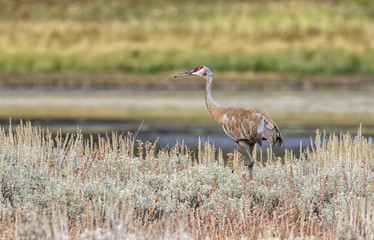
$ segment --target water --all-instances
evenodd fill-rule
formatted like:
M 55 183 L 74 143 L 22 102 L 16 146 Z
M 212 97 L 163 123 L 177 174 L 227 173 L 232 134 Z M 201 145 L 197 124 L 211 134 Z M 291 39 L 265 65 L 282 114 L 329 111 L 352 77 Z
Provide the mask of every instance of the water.
M 208 142 L 218 148 L 222 148 L 225 154 L 236 149 L 235 145 L 214 122 L 206 109 L 203 90 L 138 90 L 126 86 L 118 89 L 74 89 L 58 88 L 44 89 L 40 88 L 30 89 L 21 88 L 0 90 L 0 125 L 7 129 L 10 117 L 15 126 L 21 117 L 24 121 L 30 119 L 35 126 L 49 127 L 54 133 L 60 129 L 63 133 L 76 132 L 79 127 L 86 136 L 115 132 L 127 134 L 127 132 L 135 133 L 141 127 L 137 136 L 139 140 L 153 142 L 159 137 L 158 148 L 172 146 L 177 142 L 183 142 L 191 148 L 197 148 L 199 136 L 202 142 Z M 283 156 L 285 148 L 293 150 L 295 154 L 299 154 L 300 146 L 304 149 L 314 140 L 315 129 L 324 130 L 337 133 L 349 131 L 355 135 L 359 126 L 363 122 L 363 134 L 367 136 L 374 136 L 374 106 L 372 102 L 372 88 L 367 88 L 356 90 L 337 89 L 285 90 L 275 89 L 255 91 L 225 88 L 213 92 L 216 101 L 225 106 L 254 107 L 268 112 L 278 124 L 285 139 L 285 144 L 274 151 L 277 156 Z M 264 153 L 269 144 L 265 141 L 262 148 Z
M 188 146 L 191 150 L 196 150 L 198 146 L 199 137 L 202 143 L 207 142 L 217 148 L 222 149 L 225 158 L 227 153 L 232 153 L 237 148 L 233 141 L 226 136 L 218 125 L 203 125 L 181 124 L 165 124 L 134 122 L 126 122 L 90 121 L 57 121 L 35 120 L 31 122 L 33 126 L 40 126 L 44 128 L 49 128 L 52 132 L 56 132 L 61 129 L 62 133 L 73 133 L 80 129 L 84 135 L 84 138 L 89 139 L 91 134 L 95 139 L 99 134 L 102 136 L 111 136 L 112 132 L 116 132 L 125 136 L 129 133 L 134 135 L 143 142 L 155 142 L 158 138 L 157 149 L 172 147 L 177 143 L 183 143 Z M 283 134 L 284 140 L 284 144 L 278 148 L 273 148 L 273 152 L 276 157 L 283 157 L 285 148 L 291 150 L 298 157 L 300 152 L 300 148 L 305 149 L 315 142 L 315 127 L 301 127 L 296 131 L 295 126 L 279 126 Z M 262 149 L 263 158 L 266 159 L 266 150 L 269 146 L 269 142 L 265 141 L 259 151 L 260 153 Z M 0 125 L 6 129 L 9 126 L 9 122 L 3 121 Z M 247 162 L 249 160 L 243 149 L 239 148 Z M 339 130 L 350 130 L 339 126 Z M 16 124 L 13 120 L 13 128 Z M 294 135 L 295 131 L 299 134 Z M 334 129 L 330 129 L 332 133 Z M 352 131 L 353 135 L 356 132 Z
M 232 140 L 227 137 L 219 126 L 213 126 L 179 125 L 175 126 L 161 125 L 149 125 L 145 127 L 145 129 L 139 131 L 138 138 L 143 141 L 148 141 L 152 142 L 158 139 L 159 146 L 161 147 L 173 146 L 176 142 L 180 143 L 184 143 L 193 149 L 197 149 L 199 140 L 203 143 L 207 142 L 217 148 L 221 148 L 225 157 L 228 153 L 232 153 L 237 147 Z M 304 150 L 307 147 L 311 140 L 309 136 L 294 136 L 285 134 L 284 138 L 285 142 L 281 147 L 273 149 L 273 153 L 278 157 L 283 157 L 285 148 L 292 150 L 298 157 L 301 143 Z M 268 142 L 264 140 L 262 148 L 263 157 L 266 157 L 266 150 L 269 146 Z M 246 160 L 249 161 L 249 158 L 243 149 L 239 148 Z

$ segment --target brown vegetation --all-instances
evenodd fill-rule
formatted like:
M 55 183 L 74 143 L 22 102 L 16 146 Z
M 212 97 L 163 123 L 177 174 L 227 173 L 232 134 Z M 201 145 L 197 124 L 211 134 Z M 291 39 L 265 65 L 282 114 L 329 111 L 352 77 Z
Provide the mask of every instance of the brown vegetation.
M 83 139 L 80 133 L 63 136 L 59 133 L 54 140 L 50 131 L 22 124 L 7 134 L 3 128 L 0 132 L 0 176 L 1 180 L 0 209 L 0 238 L 5 239 L 106 239 L 129 238 L 174 239 L 178 238 L 191 239 L 209 238 L 214 239 L 236 239 L 307 238 L 328 239 L 365 238 L 370 239 L 374 237 L 373 174 L 374 158 L 373 141 L 360 135 L 340 134 L 322 135 L 317 131 L 316 140 L 308 149 L 301 149 L 300 159 L 296 159 L 292 152 L 286 150 L 284 159 L 277 158 L 269 148 L 266 163 L 257 162 L 253 180 L 249 182 L 239 153 L 235 152 L 225 163 L 222 154 L 207 143 L 199 144 L 199 148 L 195 154 L 182 143 L 156 152 L 155 143 L 143 143 L 130 136 L 99 137 L 98 142 Z

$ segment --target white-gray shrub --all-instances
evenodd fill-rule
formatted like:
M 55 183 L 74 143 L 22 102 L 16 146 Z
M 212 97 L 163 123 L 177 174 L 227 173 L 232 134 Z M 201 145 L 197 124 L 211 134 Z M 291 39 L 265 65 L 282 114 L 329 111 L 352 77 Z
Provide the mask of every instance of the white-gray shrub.
M 284 160 L 270 160 L 264 164 L 256 163 L 254 173 L 254 179 L 248 182 L 241 174 L 233 173 L 232 169 L 221 165 L 212 157 L 211 146 L 205 144 L 206 149 L 199 150 L 200 161 L 192 158 L 183 146 L 177 145 L 169 149 L 163 149 L 156 152 L 152 144 L 141 145 L 137 155 L 133 150 L 136 145 L 131 137 L 123 138 L 114 135 L 112 140 L 100 138 L 98 145 L 91 141 L 84 142 L 80 133 L 75 137 L 63 137 L 59 134 L 54 140 L 50 134 L 28 124 L 17 128 L 13 133 L 0 132 L 0 214 L 19 212 L 33 220 L 40 213 L 51 215 L 57 206 L 65 211 L 67 217 L 72 217 L 78 221 L 83 219 L 87 214 L 84 210 L 91 205 L 96 207 L 103 218 L 107 208 L 112 205 L 121 206 L 132 206 L 135 213 L 141 215 L 153 212 L 158 217 L 167 216 L 174 213 L 187 214 L 194 210 L 206 213 L 221 219 L 233 213 L 238 217 L 243 217 L 244 210 L 258 204 L 264 205 L 270 215 L 276 208 L 286 204 L 290 208 L 297 208 L 305 218 L 316 218 L 328 227 L 348 211 L 361 210 L 363 202 L 373 201 L 374 163 L 373 141 L 359 136 L 354 138 L 348 134 L 339 136 L 331 135 L 328 142 L 317 140 L 322 137 L 317 133 L 314 149 L 302 152 L 299 160 L 289 153 Z M 33 231 L 34 222 L 19 223 L 19 236 L 34 238 L 50 236 L 50 230 L 44 227 Z M 111 235 L 106 229 L 82 232 L 79 238 L 104 238 Z M 249 199 L 245 199 L 245 194 L 249 195 Z

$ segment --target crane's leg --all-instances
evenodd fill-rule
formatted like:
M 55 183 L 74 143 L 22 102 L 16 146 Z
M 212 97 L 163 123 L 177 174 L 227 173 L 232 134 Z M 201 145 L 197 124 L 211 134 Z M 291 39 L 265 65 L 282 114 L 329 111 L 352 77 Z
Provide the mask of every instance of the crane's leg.
M 247 166 L 249 170 L 249 177 L 252 178 L 252 172 L 253 166 L 255 162 L 253 157 L 252 154 L 255 144 L 250 144 L 240 140 L 239 145 L 245 149 L 250 159 L 250 162 L 245 164 L 245 166 Z

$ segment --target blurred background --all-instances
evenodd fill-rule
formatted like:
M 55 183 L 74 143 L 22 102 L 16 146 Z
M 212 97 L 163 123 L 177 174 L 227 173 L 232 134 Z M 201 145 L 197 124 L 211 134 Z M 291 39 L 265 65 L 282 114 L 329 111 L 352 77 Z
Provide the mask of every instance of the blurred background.
M 301 139 L 305 145 L 317 129 L 333 132 L 349 131 L 356 133 L 361 123 L 363 135 L 374 136 L 374 0 L 279 0 L 275 1 L 229 0 L 186 1 L 178 0 L 71 0 L 0 0 L 0 126 L 8 128 L 10 117 L 13 125 L 29 119 L 33 124 L 48 127 L 54 131 L 73 132 L 78 128 L 87 134 L 110 134 L 113 130 L 123 133 L 140 131 L 138 136 L 143 140 L 153 141 L 160 136 L 160 146 L 172 145 L 177 141 L 183 141 L 192 146 L 197 146 L 199 136 L 217 146 L 231 150 L 235 147 L 211 118 L 204 104 L 204 80 L 197 78 L 183 78 L 173 79 L 173 75 L 204 65 L 210 67 L 215 74 L 214 96 L 220 105 L 258 108 L 268 113 L 279 126 L 286 138 L 285 147 L 299 149 Z

